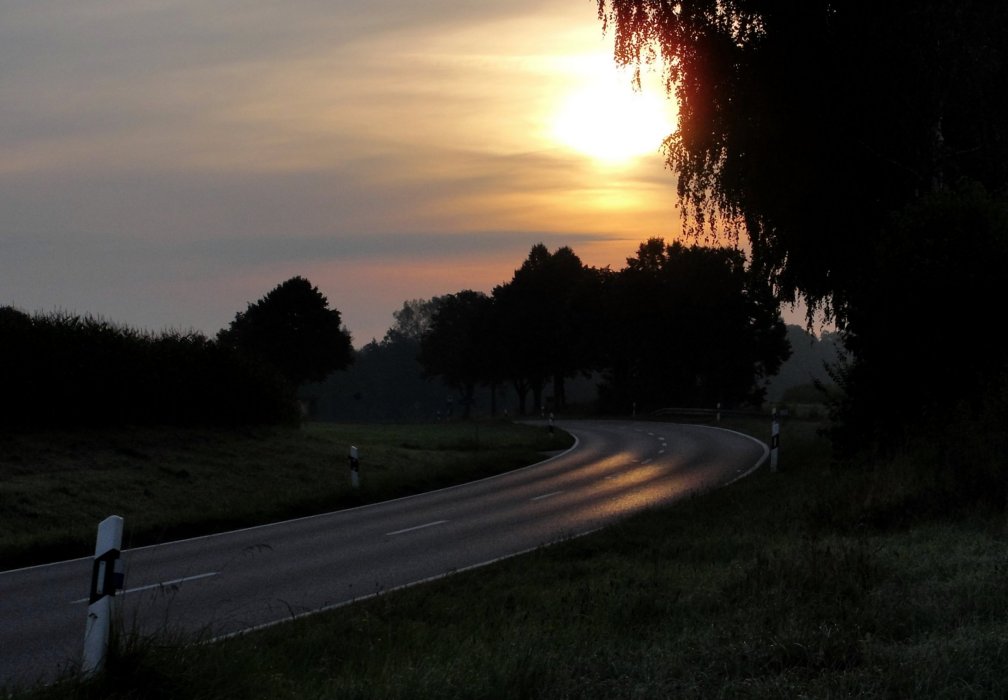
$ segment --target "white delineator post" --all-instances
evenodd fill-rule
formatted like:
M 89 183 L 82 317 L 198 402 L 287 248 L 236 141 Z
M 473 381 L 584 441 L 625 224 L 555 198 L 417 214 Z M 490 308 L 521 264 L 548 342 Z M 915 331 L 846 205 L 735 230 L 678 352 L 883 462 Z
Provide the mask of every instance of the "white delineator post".
M 349 458 L 351 482 L 352 487 L 355 489 L 359 488 L 359 461 L 358 448 L 354 446 L 351 446 L 349 452 Z
M 101 670 L 104 666 L 108 648 L 113 610 L 113 598 L 117 589 L 122 587 L 122 572 L 120 566 L 120 557 L 123 528 L 123 517 L 112 515 L 99 524 L 94 558 L 82 662 L 82 671 L 87 675 Z
M 770 464 L 771 472 L 777 472 L 778 468 L 779 452 L 779 439 L 780 427 L 776 408 L 774 408 L 772 415 L 771 437 Z

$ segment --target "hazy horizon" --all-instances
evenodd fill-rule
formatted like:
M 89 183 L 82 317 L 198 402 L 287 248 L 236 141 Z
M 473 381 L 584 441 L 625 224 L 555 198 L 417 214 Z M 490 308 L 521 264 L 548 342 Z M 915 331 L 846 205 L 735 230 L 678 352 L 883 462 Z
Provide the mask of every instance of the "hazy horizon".
M 389 0 L 365 4 L 173 2 L 58 4 L 46 0 L 6 7 L 0 30 L 0 98 L 0 303 L 32 312 L 65 311 L 99 316 L 146 330 L 191 329 L 214 334 L 250 303 L 295 274 L 310 278 L 340 311 L 358 346 L 382 335 L 403 301 L 470 289 L 485 291 L 508 280 L 533 244 L 568 245 L 589 265 L 620 267 L 645 238 L 679 236 L 674 177 L 665 168 L 659 142 L 674 121 L 674 107 L 658 88 L 635 97 L 628 72 L 617 72 L 593 1 L 555 0 L 495 7 L 447 0 L 421 6 Z

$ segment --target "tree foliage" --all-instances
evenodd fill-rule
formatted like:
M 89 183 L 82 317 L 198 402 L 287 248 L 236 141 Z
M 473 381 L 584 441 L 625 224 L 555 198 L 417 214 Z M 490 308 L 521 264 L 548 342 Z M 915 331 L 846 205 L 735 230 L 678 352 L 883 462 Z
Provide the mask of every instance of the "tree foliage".
M 498 383 L 509 379 L 517 396 L 519 413 L 526 413 L 529 392 L 535 409 L 562 410 L 565 406 L 565 378 L 602 372 L 606 379 L 602 392 L 604 410 L 629 411 L 633 401 L 642 407 L 758 403 L 762 398 L 761 381 L 776 371 L 789 352 L 778 303 L 766 283 L 753 276 L 739 250 L 665 244 L 660 238 L 645 242 L 621 272 L 588 268 L 568 246 L 551 252 L 542 244 L 535 245 L 510 281 L 495 288 L 491 297 L 471 290 L 436 298 L 430 326 L 421 339 L 420 361 L 429 375 L 437 376 L 458 389 L 467 408 L 477 385 L 491 386 L 491 401 Z
M 785 327 L 768 285 L 751 275 L 739 250 L 685 245 L 677 242 L 669 245 L 657 237 L 641 244 L 635 257 L 627 259 L 627 267 L 609 281 L 606 331 L 609 371 L 603 397 L 609 402 L 625 406 L 635 403 L 642 409 L 669 406 L 759 405 L 763 398 L 762 381 L 775 373 L 790 353 Z
M 922 0 L 873 3 L 820 0 L 786 3 L 763 0 L 598 0 L 599 16 L 614 35 L 616 61 L 641 67 L 660 64 L 679 108 L 678 129 L 666 141 L 667 164 L 676 173 L 683 217 L 695 233 L 725 230 L 749 237 L 754 269 L 771 281 L 786 301 L 800 297 L 833 315 L 853 356 L 843 381 L 848 393 L 842 414 L 855 432 L 897 442 L 911 423 L 930 431 L 943 409 L 983 404 L 990 387 L 1001 386 L 1008 354 L 985 343 L 936 341 L 942 355 L 914 352 L 921 334 L 946 337 L 949 324 L 964 310 L 989 319 L 997 314 L 999 270 L 1005 268 L 1007 227 L 998 212 L 1004 205 L 1008 171 L 1008 4 L 972 1 Z M 912 378 L 924 375 L 934 379 L 914 386 Z M 951 367 L 956 381 L 943 380 Z
M 339 311 L 330 308 L 326 297 L 306 279 L 298 276 L 283 282 L 255 303 L 250 303 L 246 311 L 237 313 L 229 327 L 220 331 L 217 337 L 218 343 L 268 363 L 274 367 L 295 387 L 309 381 L 322 381 L 330 372 L 346 367 L 353 359 L 350 334 L 343 328 Z
M 564 380 L 594 367 L 594 339 L 598 331 L 595 309 L 599 279 L 597 271 L 583 264 L 571 248 L 563 246 L 551 253 L 542 243 L 533 246 L 529 254 L 510 281 L 495 288 L 493 294 L 500 326 L 502 358 L 505 376 L 514 383 L 522 408 L 526 391 L 531 390 L 536 408 L 543 406 L 542 393 L 546 384 L 552 380 L 554 401 L 559 409 L 565 405 Z
M 756 266 L 769 271 L 788 297 L 801 292 L 814 302 L 829 301 L 842 320 L 879 231 L 892 213 L 923 194 L 966 175 L 995 190 L 1004 185 L 1008 171 L 1008 73 L 1007 7 L 1003 4 L 933 0 L 878 3 L 837 3 L 823 0 L 783 3 L 760 0 L 599 0 L 599 14 L 615 34 L 615 56 L 618 62 L 641 65 L 660 57 L 679 108 L 678 128 L 666 143 L 669 166 L 676 172 L 683 208 L 694 225 L 719 224 L 745 231 L 752 240 Z
M 1008 350 L 1001 336 L 989 329 L 1002 315 L 1004 266 L 1008 263 L 1008 201 L 993 198 L 976 184 L 929 194 L 894 216 L 857 286 L 852 291 L 845 345 L 856 359 L 837 377 L 848 393 L 838 418 L 844 419 L 836 434 L 840 445 L 869 444 L 885 449 L 903 444 L 922 428 L 929 432 L 941 431 L 952 419 L 976 419 L 1005 431 L 1008 415 L 991 413 L 992 403 L 1004 406 L 1004 381 L 1008 376 Z
M 0 427 L 23 429 L 77 428 L 140 425 L 228 426 L 298 421 L 299 416 L 295 398 L 284 380 L 271 368 L 217 344 L 198 333 L 168 331 L 158 334 L 142 332 L 97 318 L 63 313 L 32 316 L 6 306 L 0 309 L 0 384 L 5 390 L 0 407 Z
M 374 340 L 356 351 L 353 363 L 345 370 L 332 373 L 321 383 L 303 385 L 299 390 L 299 395 L 305 403 L 310 415 L 316 419 L 344 422 L 411 422 L 432 420 L 445 405 L 446 397 L 456 389 L 428 380 L 418 360 L 420 343 L 390 330 L 381 341 Z
M 429 328 L 421 338 L 419 359 L 428 375 L 441 377 L 445 383 L 458 389 L 462 405 L 463 416 L 468 417 L 470 413 L 476 386 L 492 375 L 489 348 L 495 339 L 489 326 L 491 318 L 491 299 L 481 292 L 467 290 L 438 297 Z
M 440 303 L 440 297 L 434 297 L 430 299 L 412 299 L 403 302 L 402 308 L 392 313 L 394 322 L 385 335 L 383 343 L 403 341 L 419 344 L 423 336 L 431 327 L 434 315 Z

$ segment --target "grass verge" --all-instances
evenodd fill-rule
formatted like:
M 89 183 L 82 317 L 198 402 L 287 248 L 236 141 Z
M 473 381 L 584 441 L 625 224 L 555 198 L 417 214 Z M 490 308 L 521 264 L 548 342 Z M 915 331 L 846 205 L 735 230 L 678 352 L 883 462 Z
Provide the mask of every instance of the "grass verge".
M 321 512 L 405 495 L 478 478 L 539 461 L 545 452 L 570 447 L 573 438 L 560 431 L 551 436 L 545 429 L 497 421 L 404 426 L 309 424 L 301 428 L 267 428 L 238 431 L 169 429 L 139 429 L 18 434 L 0 434 L 0 557 L 3 569 L 92 554 L 97 524 L 111 513 L 123 516 L 125 548 Z M 347 456 L 350 445 L 359 447 L 361 461 L 359 490 L 351 488 Z
M 672 506 L 640 514 L 603 531 L 477 570 L 224 642 L 198 646 L 152 640 L 120 646 L 109 673 L 87 682 L 74 679 L 24 695 L 35 700 L 46 698 L 772 698 L 793 697 L 1008 698 L 1008 618 L 1004 582 L 1008 548 L 1003 511 L 879 519 L 879 512 L 904 507 L 900 493 L 889 499 L 872 478 L 831 468 L 813 425 L 794 422 L 781 429 L 781 472 L 762 470 L 728 488 Z M 843 517 L 823 517 L 843 503 Z M 750 426 L 762 439 L 765 426 Z

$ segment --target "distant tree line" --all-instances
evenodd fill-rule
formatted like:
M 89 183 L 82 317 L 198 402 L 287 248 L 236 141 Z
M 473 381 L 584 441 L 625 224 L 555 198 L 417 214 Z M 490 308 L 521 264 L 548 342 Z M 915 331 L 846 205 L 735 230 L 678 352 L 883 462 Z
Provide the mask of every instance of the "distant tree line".
M 572 386 L 578 408 L 623 415 L 676 405 L 727 406 L 759 405 L 764 397 L 764 385 L 790 353 L 786 330 L 771 291 L 753 280 L 740 251 L 667 243 L 658 238 L 645 241 L 621 271 L 586 266 L 569 246 L 550 251 L 543 244 L 534 245 L 511 279 L 486 293 L 469 290 L 405 302 L 393 315 L 394 323 L 381 340 L 373 340 L 356 353 L 353 368 L 302 388 L 301 395 L 316 416 L 324 419 L 398 421 L 465 418 L 477 407 L 483 415 L 526 414 L 567 409 Z
M 566 246 L 552 252 L 537 244 L 509 281 L 486 294 L 470 290 L 404 303 L 384 339 L 354 352 L 340 315 L 306 278 L 288 279 L 242 311 L 212 339 L 195 332 L 142 332 L 95 318 L 66 314 L 30 315 L 9 307 L 0 310 L 0 365 L 5 393 L 0 417 L 9 428 L 122 425 L 234 425 L 297 422 L 301 413 L 297 390 L 316 415 L 326 391 L 317 389 L 356 359 L 358 387 L 341 401 L 377 409 L 366 418 L 405 419 L 429 416 L 432 403 L 443 416 L 468 417 L 479 392 L 488 397 L 489 412 L 495 414 L 502 387 L 514 392 L 517 413 L 567 407 L 567 385 L 573 378 L 595 378 L 600 409 L 622 413 L 674 405 L 759 404 L 763 397 L 763 380 L 775 373 L 790 351 L 778 306 L 769 288 L 754 281 L 740 251 L 690 246 L 653 239 L 644 243 L 621 271 L 588 267 Z M 407 396 L 422 397 L 423 407 L 408 405 Z
M 297 422 L 301 416 L 294 392 L 299 382 L 318 377 L 347 364 L 351 359 L 349 335 L 341 328 L 337 311 L 328 309 L 326 299 L 306 280 L 299 277 L 289 280 L 236 316 L 235 321 L 212 340 L 197 332 L 142 332 L 97 318 L 64 313 L 30 315 L 11 307 L 0 307 L 0 426 L 7 429 L 139 425 L 227 426 Z
M 457 390 L 463 417 L 479 386 L 487 386 L 493 402 L 497 386 L 508 385 L 515 391 L 519 413 L 566 407 L 566 381 L 580 375 L 599 375 L 599 409 L 626 413 L 674 405 L 729 406 L 760 404 L 764 396 L 763 380 L 775 373 L 790 352 L 784 323 L 770 288 L 755 281 L 738 250 L 666 243 L 657 237 L 641 244 L 636 255 L 618 272 L 586 266 L 568 246 L 552 252 L 538 243 L 510 280 L 488 294 L 467 290 L 432 299 L 424 313 L 428 320 L 419 335 L 419 360 L 428 376 L 436 376 Z
M 56 428 L 119 425 L 209 425 L 286 422 L 297 418 L 290 388 L 273 369 L 193 332 L 144 333 L 100 319 L 67 314 L 29 315 L 9 307 L 0 309 L 0 372 L 3 376 L 2 421 L 6 427 Z
M 426 422 L 455 416 L 456 390 L 437 379 L 426 376 L 418 360 L 421 338 L 429 327 L 432 314 L 441 297 L 430 299 L 413 299 L 403 302 L 402 307 L 393 313 L 394 322 L 381 339 L 374 339 L 355 352 L 353 364 L 347 370 L 332 373 L 322 381 L 302 386 L 299 395 L 305 403 L 310 415 L 318 419 L 349 422 Z

